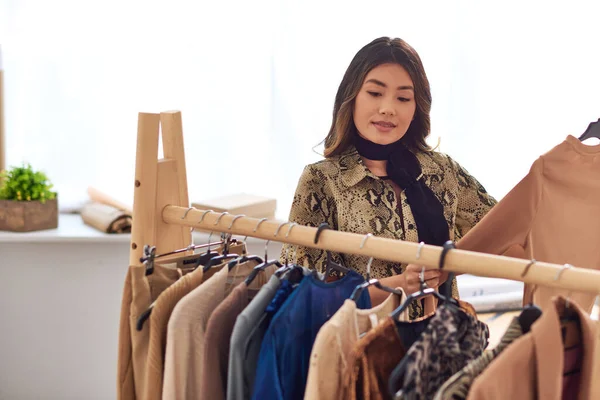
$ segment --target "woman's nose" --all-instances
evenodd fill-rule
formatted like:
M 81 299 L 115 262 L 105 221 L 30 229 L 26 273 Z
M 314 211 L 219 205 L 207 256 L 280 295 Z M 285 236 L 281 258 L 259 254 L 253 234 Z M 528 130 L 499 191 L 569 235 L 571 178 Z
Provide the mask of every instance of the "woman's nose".
M 395 113 L 394 109 L 390 107 L 383 106 L 381 107 L 379 113 L 387 116 L 391 116 L 395 115 Z
M 395 110 L 393 104 L 393 100 L 386 98 L 381 98 L 381 102 L 379 106 L 379 113 L 387 116 L 391 116 L 395 115 Z

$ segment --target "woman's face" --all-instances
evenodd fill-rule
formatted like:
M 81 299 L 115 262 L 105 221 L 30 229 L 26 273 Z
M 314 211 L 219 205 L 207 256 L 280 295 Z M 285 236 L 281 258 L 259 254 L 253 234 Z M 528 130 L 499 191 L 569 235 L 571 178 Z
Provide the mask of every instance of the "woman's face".
M 382 64 L 372 69 L 367 75 L 355 100 L 353 116 L 354 123 L 360 135 L 364 138 L 372 142 L 383 145 L 395 142 L 405 135 L 415 114 L 416 107 L 413 82 L 406 70 L 400 64 Z

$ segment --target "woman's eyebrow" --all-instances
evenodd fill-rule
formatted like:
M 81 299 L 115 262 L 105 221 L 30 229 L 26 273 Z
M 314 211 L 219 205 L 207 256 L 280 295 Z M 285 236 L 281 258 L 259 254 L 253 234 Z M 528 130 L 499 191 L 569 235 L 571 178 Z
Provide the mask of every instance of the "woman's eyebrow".
M 365 82 L 366 83 L 373 83 L 379 86 L 386 88 L 387 86 L 385 83 L 376 79 L 370 79 Z M 406 86 L 401 86 L 397 87 L 397 90 L 413 90 L 414 92 L 414 87 L 410 85 L 404 85 Z

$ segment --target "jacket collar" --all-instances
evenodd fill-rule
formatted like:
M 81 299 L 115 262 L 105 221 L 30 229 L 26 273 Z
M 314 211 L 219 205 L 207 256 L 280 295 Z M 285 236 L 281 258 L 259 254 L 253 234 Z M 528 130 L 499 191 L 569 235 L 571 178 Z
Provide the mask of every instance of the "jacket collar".
M 537 389 L 538 397 L 542 399 L 560 399 L 562 391 L 564 360 L 564 352 L 561 334 L 560 317 L 560 312 L 565 306 L 565 299 L 561 296 L 553 297 L 553 305 L 544 310 L 538 321 L 533 324 L 531 328 L 537 367 Z M 592 374 L 595 340 L 595 330 L 594 323 L 589 317 L 587 313 L 572 301 L 569 306 L 576 310 L 579 317 L 581 330 L 581 344 L 584 348 L 581 373 L 581 384 L 579 394 L 579 399 L 590 399 L 590 389 L 592 385 Z
M 366 166 L 354 146 L 350 146 L 346 151 L 339 156 L 340 175 L 342 183 L 348 188 L 353 187 L 367 177 L 378 179 Z M 419 152 L 415 154 L 421 165 L 422 173 L 419 177 L 419 179 L 424 176 L 429 176 L 442 173 L 442 169 L 432 158 L 431 153 L 425 152 Z

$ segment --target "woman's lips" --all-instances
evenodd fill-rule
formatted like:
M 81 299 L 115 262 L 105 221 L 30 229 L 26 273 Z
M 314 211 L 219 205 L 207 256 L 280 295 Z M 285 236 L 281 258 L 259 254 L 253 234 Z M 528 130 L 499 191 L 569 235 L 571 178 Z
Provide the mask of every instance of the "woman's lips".
M 381 121 L 376 121 L 378 122 L 373 122 L 373 124 L 376 128 L 378 130 L 381 132 L 389 132 L 395 128 L 395 126 L 393 123 Z

